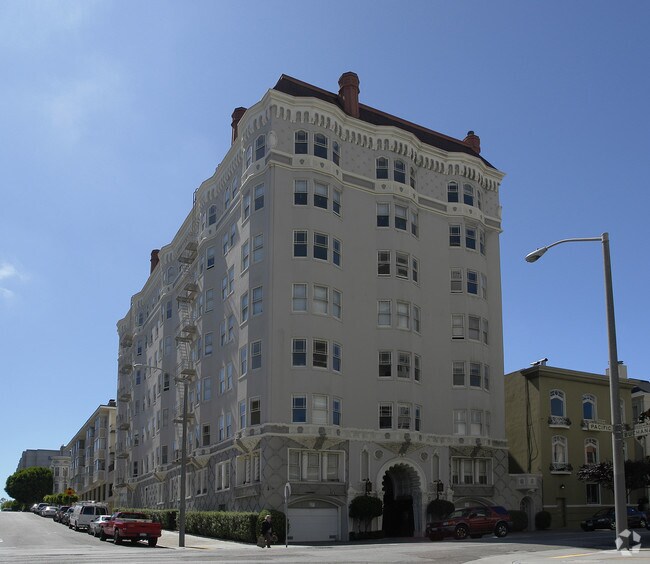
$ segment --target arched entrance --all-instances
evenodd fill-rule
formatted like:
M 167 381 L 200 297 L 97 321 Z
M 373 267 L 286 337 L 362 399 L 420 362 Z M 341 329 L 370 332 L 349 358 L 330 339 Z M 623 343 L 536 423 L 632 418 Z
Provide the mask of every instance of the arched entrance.
M 414 467 L 404 463 L 397 463 L 387 469 L 382 478 L 383 502 L 384 506 L 383 513 L 383 532 L 386 537 L 409 537 L 414 535 L 415 530 L 420 530 L 421 497 L 420 478 Z
M 527 518 L 528 525 L 527 526 L 527 530 L 533 530 L 534 526 L 533 504 L 530 497 L 527 496 L 521 499 L 520 506 L 520 510 L 526 514 Z

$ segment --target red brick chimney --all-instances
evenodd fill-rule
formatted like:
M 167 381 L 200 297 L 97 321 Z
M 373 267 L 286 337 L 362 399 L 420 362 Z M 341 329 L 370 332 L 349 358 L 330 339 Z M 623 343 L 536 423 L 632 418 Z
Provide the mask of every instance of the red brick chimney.
M 151 263 L 150 270 L 150 274 L 153 273 L 154 269 L 155 269 L 159 262 L 159 249 L 155 249 L 151 251 L 151 255 L 150 262 Z
M 231 144 L 234 144 L 238 134 L 238 124 L 247 109 L 243 107 L 237 107 L 232 114 L 232 137 Z
M 479 155 L 481 151 L 480 142 L 480 138 L 474 132 L 474 131 L 469 130 L 466 137 L 463 141 Z
M 342 74 L 338 82 L 340 87 L 338 96 L 345 113 L 353 117 L 358 118 L 359 116 L 359 79 L 356 73 L 352 72 L 347 72 Z

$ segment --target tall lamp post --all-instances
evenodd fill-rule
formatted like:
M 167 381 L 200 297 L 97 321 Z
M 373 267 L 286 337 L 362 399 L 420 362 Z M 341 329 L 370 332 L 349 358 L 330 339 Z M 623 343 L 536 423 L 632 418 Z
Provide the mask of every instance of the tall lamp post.
M 182 423 L 182 437 L 181 456 L 180 479 L 180 489 L 179 512 L 178 522 L 179 536 L 179 547 L 185 547 L 186 496 L 186 477 L 187 455 L 187 444 L 188 396 L 188 378 L 186 377 L 181 379 L 184 387 L 183 392 Z M 159 367 L 142 364 L 134 364 L 133 368 L 141 368 L 164 371 Z
M 627 528 L 627 517 L 623 452 L 623 433 L 619 394 L 619 369 L 616 336 L 609 238 L 609 234 L 605 232 L 599 237 L 563 239 L 536 250 L 526 255 L 525 260 L 530 263 L 537 261 L 548 249 L 564 243 L 577 242 L 602 242 L 604 262 L 604 271 L 607 315 L 607 324 L 609 351 L 609 374 L 610 402 L 612 422 L 613 474 L 614 490 L 615 521 L 617 538 L 617 547 L 628 547 L 628 535 L 621 535 Z

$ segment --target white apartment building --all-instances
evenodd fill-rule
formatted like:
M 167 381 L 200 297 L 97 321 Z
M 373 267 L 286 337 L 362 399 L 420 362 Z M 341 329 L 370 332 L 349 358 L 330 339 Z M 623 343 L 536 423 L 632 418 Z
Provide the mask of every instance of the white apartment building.
M 128 314 L 119 322 L 118 423 L 116 487 L 120 503 L 161 508 L 178 506 L 183 379 L 188 382 L 189 411 L 187 509 L 283 510 L 285 484 L 290 483 L 290 540 L 346 540 L 353 526 L 348 517 L 349 501 L 367 491 L 383 499 L 384 515 L 375 525 L 389 535 L 424 535 L 427 506 L 439 494 L 461 506 L 468 503 L 503 503 L 508 473 L 504 423 L 499 186 L 504 175 L 480 155 L 480 139 L 472 132 L 460 141 L 358 103 L 359 82 L 355 73 L 343 74 L 338 95 L 284 75 L 252 108 L 237 108 L 232 117 L 232 146 L 215 171 L 194 193 L 192 209 L 171 242 L 152 254 L 151 274 L 142 290 L 132 297 Z
M 65 451 L 69 455 L 68 462 L 69 466 L 67 485 L 72 488 L 81 500 L 92 500 L 113 503 L 113 494 L 115 459 L 115 435 L 116 405 L 115 400 L 109 400 L 108 404 L 103 404 L 98 407 L 77 432 L 67 445 Z

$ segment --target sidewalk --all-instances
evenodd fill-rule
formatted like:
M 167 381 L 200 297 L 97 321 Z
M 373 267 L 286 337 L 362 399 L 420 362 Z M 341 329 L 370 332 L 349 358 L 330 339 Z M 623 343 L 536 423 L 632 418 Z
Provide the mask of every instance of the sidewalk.
M 252 550 L 260 550 L 255 544 L 232 541 L 186 534 L 185 537 L 185 549 L 212 550 L 218 549 L 233 550 L 240 550 L 248 548 Z M 184 549 L 178 546 L 179 536 L 178 531 L 172 531 L 163 529 L 162 534 L 158 541 L 158 546 L 163 548 L 174 549 Z

